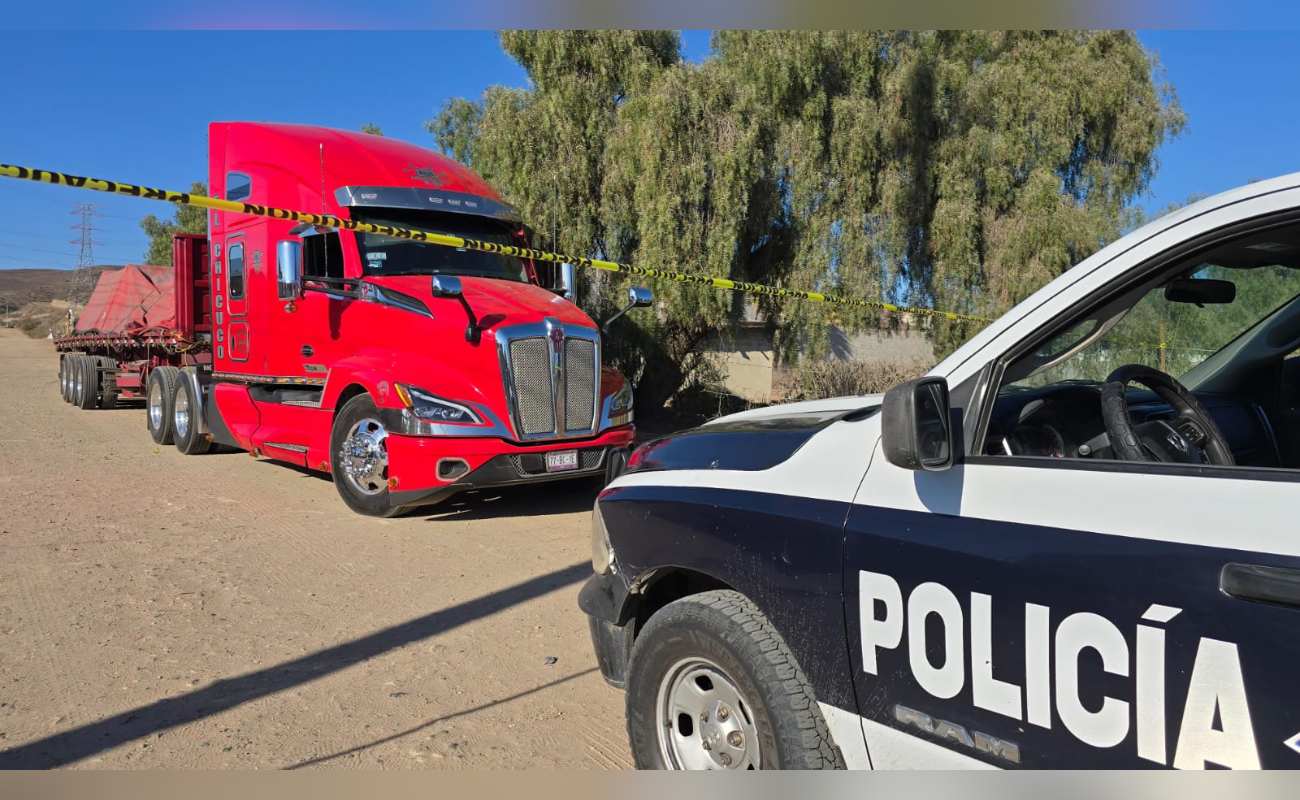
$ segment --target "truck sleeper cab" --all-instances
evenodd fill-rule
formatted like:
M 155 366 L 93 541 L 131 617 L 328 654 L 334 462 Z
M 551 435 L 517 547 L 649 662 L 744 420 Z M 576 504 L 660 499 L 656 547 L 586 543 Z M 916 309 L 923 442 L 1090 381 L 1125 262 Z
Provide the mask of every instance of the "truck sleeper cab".
M 631 386 L 618 371 L 602 365 L 600 331 L 566 296 L 556 269 L 541 269 L 530 260 L 241 214 L 210 212 L 208 277 L 211 297 L 210 363 L 150 375 L 149 424 L 156 441 L 175 440 L 185 453 L 216 443 L 331 474 L 344 503 L 362 515 L 389 516 L 472 489 L 518 483 L 600 476 L 634 440 Z M 471 170 L 429 150 L 368 134 L 289 124 L 222 122 L 209 125 L 209 183 L 213 196 L 260 205 L 321 212 L 341 218 L 422 229 L 509 245 L 529 245 L 520 215 Z
M 1300 173 L 1239 188 L 1178 210 L 1115 242 L 1069 270 L 973 337 L 925 376 L 878 396 L 837 398 L 746 411 L 641 446 L 595 504 L 592 537 L 594 575 L 580 592 L 600 667 L 609 683 L 624 689 L 631 747 L 638 766 L 660 768 L 1295 768 L 1300 765 L 1300 701 L 1291 686 L 1300 648 L 1300 540 L 1294 521 L 1300 485 Z

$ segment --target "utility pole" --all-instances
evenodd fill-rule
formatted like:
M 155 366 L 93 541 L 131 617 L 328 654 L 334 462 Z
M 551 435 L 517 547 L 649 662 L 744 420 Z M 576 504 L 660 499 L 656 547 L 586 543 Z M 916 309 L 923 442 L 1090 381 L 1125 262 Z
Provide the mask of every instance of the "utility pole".
M 93 232 L 101 229 L 93 227 L 93 217 L 98 216 L 98 204 L 77 203 L 75 209 L 69 213 L 80 220 L 69 228 L 79 232 L 79 237 L 69 242 L 79 245 L 79 252 L 68 298 L 70 304 L 79 304 L 85 302 L 93 288 L 94 280 L 92 269 L 94 265 L 93 246 L 100 243 L 93 241 Z

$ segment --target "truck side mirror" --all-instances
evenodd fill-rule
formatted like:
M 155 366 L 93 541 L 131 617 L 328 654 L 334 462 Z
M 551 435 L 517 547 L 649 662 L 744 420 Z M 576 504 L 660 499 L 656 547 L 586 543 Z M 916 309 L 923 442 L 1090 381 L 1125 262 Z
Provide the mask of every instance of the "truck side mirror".
M 433 275 L 430 282 L 432 296 L 436 298 L 452 298 L 457 300 L 467 313 L 468 323 L 465 333 L 465 340 L 472 344 L 478 344 L 481 334 L 477 317 L 469 303 L 463 295 L 463 287 L 459 277 L 444 275 Z
M 461 298 L 463 292 L 461 282 L 459 278 L 454 276 L 440 275 L 434 275 L 431 279 L 431 292 L 434 297 Z
M 609 326 L 617 319 L 633 308 L 647 307 L 653 304 L 653 295 L 650 289 L 642 287 L 631 287 L 628 291 L 629 304 L 611 317 L 601 326 L 601 330 L 605 335 L 609 334 Z
M 949 408 L 948 386 L 945 378 L 928 376 L 909 381 L 891 389 L 885 394 L 882 410 L 882 443 L 885 456 L 890 463 L 901 468 L 916 471 L 940 471 L 948 469 L 954 462 L 954 444 Z
M 277 257 L 277 295 L 279 299 L 286 300 L 296 299 L 302 297 L 302 245 L 300 241 L 285 240 L 278 242 L 276 251 Z
M 560 263 L 558 267 L 558 293 L 570 302 L 576 304 L 578 300 L 577 293 L 577 270 L 576 265 L 569 263 Z

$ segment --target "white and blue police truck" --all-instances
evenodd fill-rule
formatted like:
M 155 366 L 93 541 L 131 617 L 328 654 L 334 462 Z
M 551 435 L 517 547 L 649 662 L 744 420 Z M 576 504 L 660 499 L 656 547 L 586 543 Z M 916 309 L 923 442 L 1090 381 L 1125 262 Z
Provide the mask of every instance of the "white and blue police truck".
M 641 768 L 839 768 L 1053 767 L 1300 768 L 1300 397 L 1300 173 L 1235 189 L 1162 217 L 1084 260 L 984 329 L 930 372 L 885 394 L 797 403 L 734 414 L 642 445 L 595 503 L 592 540 L 594 575 L 580 593 L 602 673 L 624 692 L 634 760 Z

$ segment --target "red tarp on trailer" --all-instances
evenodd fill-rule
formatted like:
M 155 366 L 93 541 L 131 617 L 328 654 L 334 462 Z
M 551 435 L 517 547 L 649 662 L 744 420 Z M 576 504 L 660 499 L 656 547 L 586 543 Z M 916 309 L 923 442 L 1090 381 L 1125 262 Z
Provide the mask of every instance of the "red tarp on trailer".
M 114 333 L 140 336 L 170 330 L 175 327 L 176 317 L 173 267 L 167 266 L 127 265 L 121 269 L 101 273 L 97 284 L 73 330 L 77 333 Z

